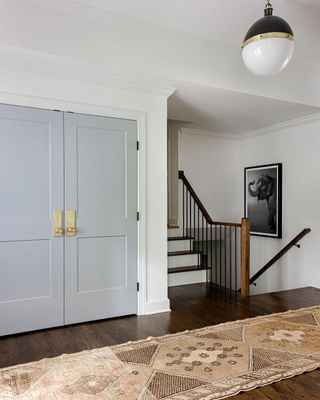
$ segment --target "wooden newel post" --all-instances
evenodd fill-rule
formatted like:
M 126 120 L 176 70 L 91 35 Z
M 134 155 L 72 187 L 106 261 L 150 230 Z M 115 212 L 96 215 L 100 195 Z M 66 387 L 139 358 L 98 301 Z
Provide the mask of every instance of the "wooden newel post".
M 241 296 L 248 297 L 250 294 L 250 282 L 249 284 L 250 276 L 250 222 L 248 218 L 243 218 L 241 221 Z

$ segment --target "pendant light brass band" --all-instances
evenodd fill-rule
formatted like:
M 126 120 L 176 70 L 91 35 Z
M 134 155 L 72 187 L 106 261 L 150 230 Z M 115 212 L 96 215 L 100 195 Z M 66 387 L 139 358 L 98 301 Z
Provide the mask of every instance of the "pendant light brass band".
M 294 41 L 294 36 L 288 33 L 278 32 L 268 32 L 266 33 L 260 34 L 252 37 L 248 39 L 243 43 L 242 48 L 243 48 L 252 43 L 259 40 L 271 38 L 282 38 Z

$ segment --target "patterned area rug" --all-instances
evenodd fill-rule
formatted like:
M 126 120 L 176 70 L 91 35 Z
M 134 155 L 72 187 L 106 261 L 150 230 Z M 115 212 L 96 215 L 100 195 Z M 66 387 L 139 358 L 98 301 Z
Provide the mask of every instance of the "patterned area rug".
M 55 400 L 109 399 L 116 400 L 157 400 L 161 399 L 180 400 L 204 400 L 223 399 L 232 395 L 316 369 L 320 366 L 320 306 L 300 310 L 249 319 L 166 336 L 68 355 L 0 370 L 0 399 Z

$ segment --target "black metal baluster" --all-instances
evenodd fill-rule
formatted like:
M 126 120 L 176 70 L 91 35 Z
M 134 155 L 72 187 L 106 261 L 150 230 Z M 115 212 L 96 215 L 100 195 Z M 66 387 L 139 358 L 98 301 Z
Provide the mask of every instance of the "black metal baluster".
M 230 262 L 230 267 L 229 265 L 230 272 L 229 270 L 230 276 L 230 284 L 229 289 L 231 292 L 232 288 L 232 228 L 230 225 L 229 229 L 230 241 L 230 245 L 229 243 L 230 247 L 229 246 L 230 250 L 230 256 L 229 254 L 230 260 L 229 260 Z
M 209 263 L 209 259 L 208 244 L 208 223 L 206 219 L 206 228 L 205 232 L 206 242 L 206 267 L 208 267 Z
M 182 201 L 183 205 L 183 229 L 182 233 L 184 237 L 185 233 L 185 185 L 184 182 L 182 186 L 183 198 L 183 203 Z
M 193 233 L 192 238 L 193 236 L 195 241 L 195 237 L 196 223 L 195 208 L 195 199 L 193 199 L 193 206 L 194 204 L 193 211 L 193 218 L 194 216 L 193 220 L 194 218 L 193 225 Z M 195 251 L 194 247 L 193 245 L 193 248 Z M 193 242 L 194 244 L 194 241 Z
M 188 196 L 190 196 L 189 190 L 188 192 L 187 190 L 186 197 L 186 236 L 188 236 L 189 223 L 188 216 L 189 216 L 188 209 Z
M 189 222 L 190 227 L 189 231 L 189 235 L 191 238 L 192 224 L 192 215 L 191 200 L 191 194 L 190 192 L 189 201 L 189 208 L 190 224 Z M 192 250 L 191 245 L 191 239 L 190 242 L 190 251 Z
M 213 226 L 214 225 L 210 224 L 210 240 L 211 238 L 210 245 L 210 261 L 211 277 L 211 283 L 213 283 L 213 240 L 212 242 L 213 236 Z
M 202 265 L 206 266 L 206 263 L 204 255 L 204 216 L 202 213 L 202 232 L 201 243 L 202 255 L 203 261 Z
M 217 245 L 218 241 L 217 240 L 217 225 L 215 225 L 215 283 L 217 286 L 218 282 L 218 260 Z
M 198 220 L 197 233 L 198 237 L 197 242 L 197 251 L 200 251 L 200 214 L 199 205 L 198 208 Z M 198 256 L 198 266 L 200 265 L 199 258 Z
M 225 225 L 224 227 L 224 257 L 225 255 L 224 263 L 225 277 L 224 281 L 225 285 L 225 292 L 227 288 L 227 249 L 226 236 L 227 230 Z
M 220 224 L 220 236 L 219 240 L 220 244 L 220 258 L 219 256 L 220 260 L 220 288 L 222 285 L 222 227 Z
M 238 290 L 237 277 L 238 270 L 237 261 L 237 227 L 235 227 L 235 292 L 236 294 Z

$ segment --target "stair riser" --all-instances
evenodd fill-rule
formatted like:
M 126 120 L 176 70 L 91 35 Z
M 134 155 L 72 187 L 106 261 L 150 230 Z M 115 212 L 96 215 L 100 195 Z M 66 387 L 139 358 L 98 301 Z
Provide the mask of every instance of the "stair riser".
M 199 283 L 205 283 L 207 275 L 206 271 L 191 271 L 193 272 L 188 272 L 169 274 L 168 277 L 168 287 L 177 286 L 190 284 Z
M 173 251 L 177 251 L 190 250 L 190 241 L 192 245 L 193 240 L 176 240 L 174 241 L 168 241 L 168 250 L 169 252 Z M 191 249 L 192 251 L 192 246 Z
M 172 237 L 181 236 L 182 234 L 181 229 L 179 228 L 175 228 L 171 229 L 168 229 L 168 237 Z
M 188 254 L 190 255 L 172 256 L 168 257 L 168 265 L 169 269 L 171 267 L 188 266 L 197 265 L 200 259 L 198 254 Z

